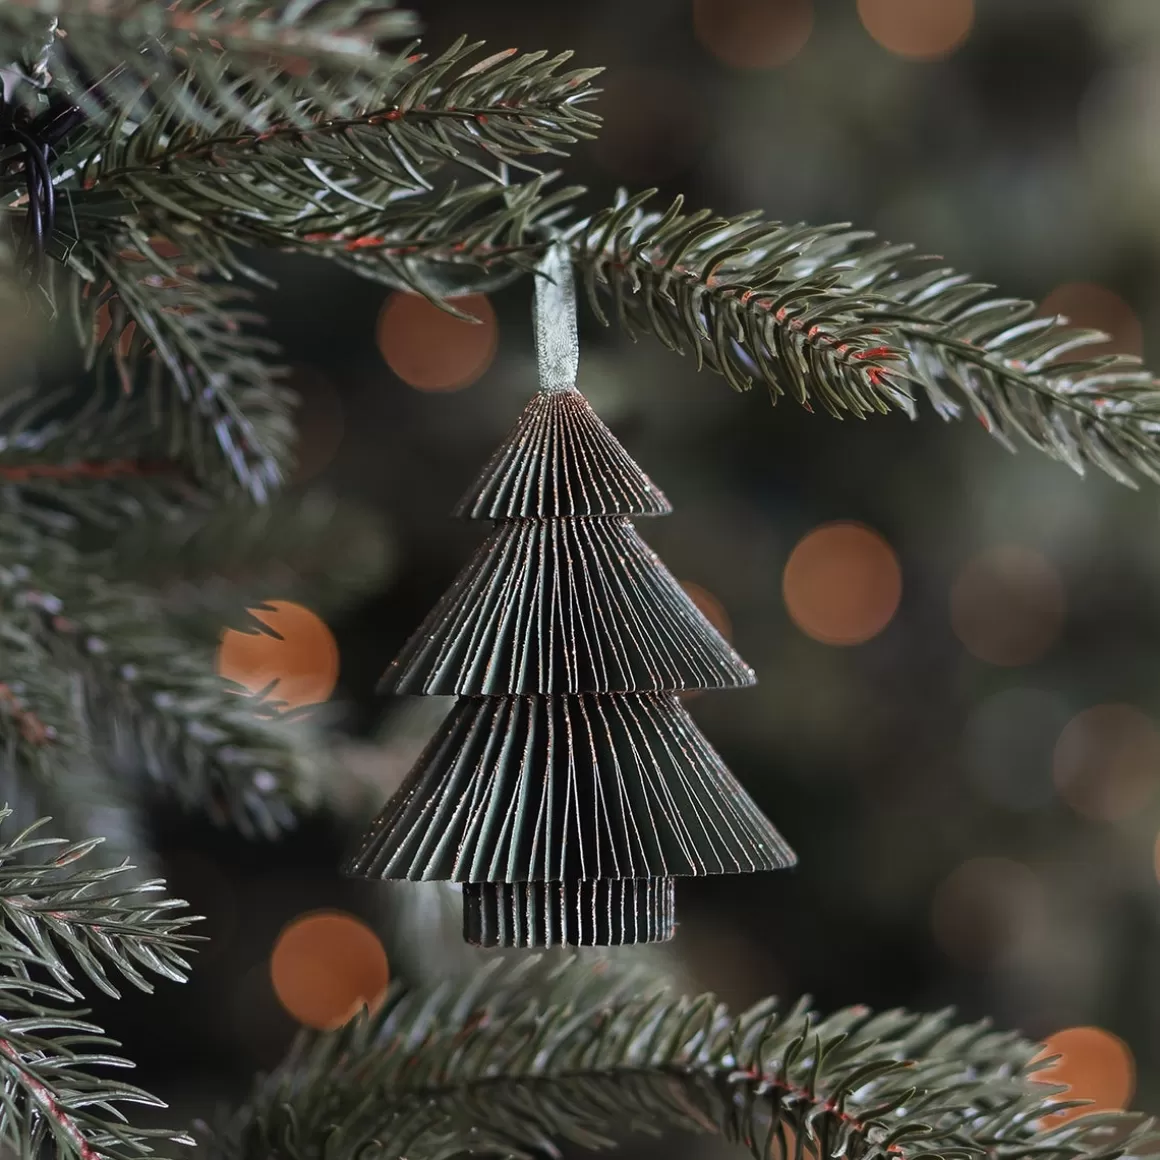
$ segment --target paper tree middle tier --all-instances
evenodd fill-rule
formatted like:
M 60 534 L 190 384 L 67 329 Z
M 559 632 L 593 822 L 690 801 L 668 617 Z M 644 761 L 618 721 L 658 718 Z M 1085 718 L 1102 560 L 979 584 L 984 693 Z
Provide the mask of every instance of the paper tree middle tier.
M 501 522 L 404 648 L 385 676 L 381 688 L 392 693 L 475 695 L 650 691 L 736 687 L 754 684 L 755 675 L 709 623 L 626 518 L 523 520 Z

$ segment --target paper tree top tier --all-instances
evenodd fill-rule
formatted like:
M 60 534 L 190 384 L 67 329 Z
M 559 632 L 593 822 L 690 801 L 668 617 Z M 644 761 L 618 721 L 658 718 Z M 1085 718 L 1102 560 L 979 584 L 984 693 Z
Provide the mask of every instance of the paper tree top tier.
M 455 515 L 471 519 L 576 518 L 616 515 L 665 515 L 672 510 L 667 499 L 638 466 L 577 390 L 538 393 L 528 404 L 518 422 L 455 509 Z

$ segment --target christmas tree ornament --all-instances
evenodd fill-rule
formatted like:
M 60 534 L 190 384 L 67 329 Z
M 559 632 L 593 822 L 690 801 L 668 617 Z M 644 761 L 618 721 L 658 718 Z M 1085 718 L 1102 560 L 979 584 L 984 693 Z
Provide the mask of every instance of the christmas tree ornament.
M 754 673 L 716 631 L 638 533 L 630 517 L 668 514 L 671 506 L 576 389 L 578 351 L 573 278 L 566 247 L 554 244 L 538 269 L 533 308 L 541 388 L 455 511 L 462 518 L 496 521 L 494 530 L 389 667 L 381 687 L 392 694 L 455 695 L 457 702 L 403 785 L 371 827 L 348 872 L 369 878 L 455 881 L 463 886 L 465 939 L 484 946 L 608 945 L 663 941 L 674 933 L 674 878 L 778 869 L 793 865 L 796 857 L 704 739 L 678 697 L 682 690 L 741 687 L 754 683 Z

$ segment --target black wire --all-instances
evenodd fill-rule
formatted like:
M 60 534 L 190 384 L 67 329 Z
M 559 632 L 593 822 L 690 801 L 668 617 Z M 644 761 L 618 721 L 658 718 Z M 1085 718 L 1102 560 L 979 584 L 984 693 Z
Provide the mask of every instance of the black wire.
M 7 123 L 0 126 L 0 147 L 14 143 L 20 146 L 25 173 L 25 185 L 28 201 L 25 217 L 25 236 L 18 255 L 21 264 L 27 264 L 33 273 L 37 272 L 52 238 L 55 225 L 56 199 L 49 160 L 50 145 L 42 141 L 16 122 L 10 113 Z

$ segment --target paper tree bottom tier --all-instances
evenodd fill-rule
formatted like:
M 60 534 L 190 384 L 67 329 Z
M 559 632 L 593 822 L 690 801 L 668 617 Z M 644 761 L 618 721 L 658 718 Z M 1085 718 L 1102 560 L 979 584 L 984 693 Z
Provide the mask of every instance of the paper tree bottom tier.
M 553 697 L 463 698 L 456 704 L 405 783 L 376 820 L 350 864 L 350 873 L 383 879 L 450 880 L 468 884 L 566 883 L 639 880 L 778 869 L 795 863 L 793 852 L 726 768 L 676 697 L 667 695 L 586 695 Z
M 643 879 L 597 879 L 572 883 L 550 882 L 485 883 L 463 885 L 464 937 L 467 942 L 484 947 L 610 946 L 668 941 L 675 929 L 674 879 L 664 877 Z

